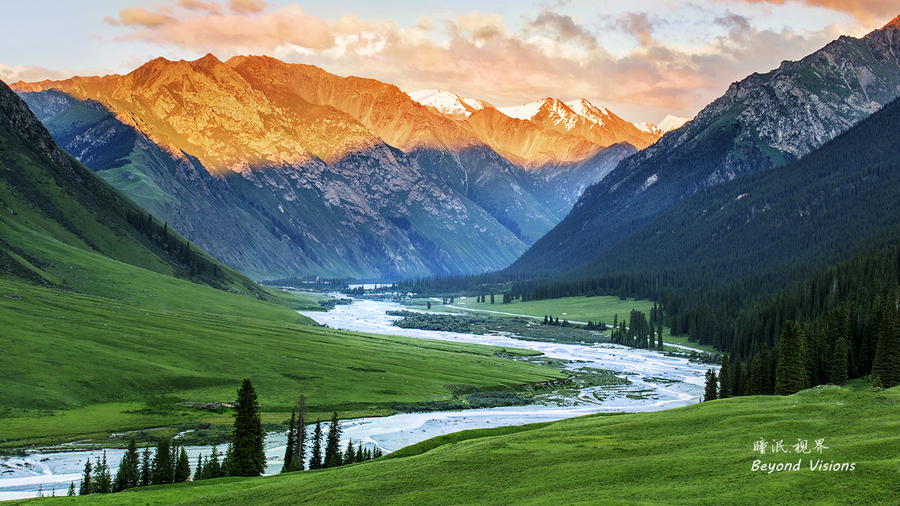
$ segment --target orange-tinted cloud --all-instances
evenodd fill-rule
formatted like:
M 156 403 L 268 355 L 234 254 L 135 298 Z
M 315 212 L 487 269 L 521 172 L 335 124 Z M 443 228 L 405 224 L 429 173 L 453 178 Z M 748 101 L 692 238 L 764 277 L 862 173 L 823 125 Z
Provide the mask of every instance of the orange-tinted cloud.
M 211 52 L 224 59 L 236 54 L 267 54 L 288 62 L 313 64 L 340 75 L 358 75 L 392 83 L 403 89 L 441 88 L 503 106 L 524 103 L 548 96 L 566 99 L 584 97 L 603 105 L 621 104 L 664 108 L 680 116 L 692 115 L 723 92 L 730 83 L 754 72 L 766 72 L 785 59 L 797 59 L 818 49 L 840 34 L 832 30 L 809 33 L 784 29 L 778 32 L 756 29 L 749 19 L 729 13 L 710 22 L 720 34 L 701 47 L 690 49 L 668 44 L 655 34 L 669 22 L 645 13 L 623 13 L 607 26 L 594 29 L 548 7 L 524 21 L 519 29 L 511 30 L 500 16 L 475 12 L 462 15 L 423 17 L 415 24 L 405 28 L 392 21 L 366 20 L 350 14 L 335 21 L 308 15 L 296 4 L 276 10 L 238 11 L 235 0 L 227 4 L 228 12 L 212 11 L 212 2 L 201 2 L 208 7 L 199 11 L 199 0 L 181 0 L 191 10 L 150 12 L 124 9 L 115 23 L 132 29 L 119 40 L 141 41 L 202 54 Z M 605 30 L 628 35 L 638 42 L 631 50 L 614 54 L 604 49 L 600 36 Z M 245 8 L 263 8 L 260 2 L 250 2 Z
M 254 14 L 262 11 L 267 7 L 266 3 L 260 0 L 229 0 L 228 6 L 231 11 L 241 14 Z
M 844 12 L 864 21 L 870 21 L 876 19 L 893 18 L 900 14 L 900 4 L 895 0 L 738 0 L 743 2 L 754 3 L 785 4 L 790 3 L 797 3 L 812 7 L 819 7 L 836 11 Z
M 213 1 L 191 0 L 179 0 L 178 7 L 180 7 L 191 10 L 214 12 L 219 12 L 223 9 L 220 5 Z

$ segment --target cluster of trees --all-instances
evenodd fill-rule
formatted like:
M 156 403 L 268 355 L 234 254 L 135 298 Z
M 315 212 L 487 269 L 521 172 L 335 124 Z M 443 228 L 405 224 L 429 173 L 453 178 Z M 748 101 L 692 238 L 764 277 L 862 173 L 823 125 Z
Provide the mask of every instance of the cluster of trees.
M 104 451 L 102 460 L 98 457 L 94 465 L 87 458 L 78 495 L 99 494 L 117 492 L 140 486 L 176 483 L 187 481 L 191 476 L 190 464 L 184 447 L 179 448 L 166 439 L 160 439 L 152 457 L 149 448 L 145 448 L 142 456 L 138 451 L 136 443 L 133 438 L 121 461 L 114 479 L 112 478 Z M 69 487 L 69 495 L 75 495 L 74 481 Z
M 565 327 L 569 327 L 570 325 L 568 321 L 564 319 L 562 323 L 560 322 L 558 317 L 556 317 L 545 315 L 542 324 L 545 325 L 558 326 Z
M 117 492 L 139 486 L 166 484 L 183 482 L 192 478 L 190 463 L 184 447 L 179 447 L 167 439 L 160 439 L 152 456 L 149 447 L 140 454 L 133 438 L 120 463 L 115 479 L 111 478 L 110 470 L 106 462 L 106 453 L 93 464 L 88 458 L 78 495 Z M 212 453 L 204 462 L 203 455 L 199 456 L 193 480 L 226 476 L 258 476 L 264 472 L 266 465 L 264 446 L 265 435 L 262 428 L 257 395 L 250 379 L 245 377 L 237 393 L 234 429 L 223 462 L 219 463 L 218 449 L 213 445 Z M 69 487 L 69 495 L 75 495 L 74 481 Z
M 648 318 L 642 311 L 632 310 L 629 316 L 628 324 L 623 320 L 618 322 L 618 314 L 614 315 L 614 320 L 611 338 L 613 343 L 625 345 L 631 347 L 643 349 L 663 349 L 663 321 L 662 312 L 655 303 Z
M 337 412 L 333 412 L 327 435 L 323 437 L 323 433 L 321 421 L 317 420 L 312 437 L 308 469 L 321 469 L 361 462 L 382 456 L 381 450 L 377 446 L 374 450 L 367 448 L 363 448 L 361 442 L 354 448 L 352 439 L 348 441 L 346 449 L 342 452 L 340 448 L 340 441 L 342 430 Z M 301 396 L 299 408 L 293 411 L 289 425 L 287 442 L 282 473 L 300 471 L 306 468 L 306 459 L 308 439 L 305 422 L 305 398 Z
M 167 223 L 159 224 L 150 213 L 128 209 L 126 216 L 127 221 L 145 236 L 155 245 L 167 253 L 170 259 L 185 271 L 186 275 L 191 279 L 200 278 L 207 282 L 214 284 L 220 276 L 220 271 L 216 263 L 202 254 L 199 250 L 191 248 L 190 242 L 176 234 L 173 230 L 169 229 Z

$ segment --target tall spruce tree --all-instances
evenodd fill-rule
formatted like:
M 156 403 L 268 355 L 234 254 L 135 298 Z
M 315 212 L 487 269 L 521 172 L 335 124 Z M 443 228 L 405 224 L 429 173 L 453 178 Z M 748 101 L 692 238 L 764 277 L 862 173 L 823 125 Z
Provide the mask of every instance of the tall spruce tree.
M 704 402 L 713 400 L 717 399 L 717 377 L 715 371 L 709 368 L 705 375 L 705 385 Z
M 345 465 L 351 464 L 356 462 L 356 452 L 351 439 L 347 441 L 348 443 L 347 447 L 343 455 L 342 464 Z
M 140 479 L 140 455 L 137 449 L 136 440 L 132 438 L 126 451 L 120 463 L 113 485 L 113 491 L 117 492 L 138 486 Z
M 150 451 L 149 447 L 145 447 L 142 456 L 141 464 L 140 481 L 139 486 L 146 486 L 150 484 L 152 479 L 152 475 L 151 460 Z
M 729 392 L 731 383 L 730 378 L 731 370 L 730 372 L 728 353 L 725 353 L 723 356 L 718 378 L 719 384 L 718 398 L 722 399 L 730 397 L 730 392 Z
M 305 470 L 306 450 L 306 443 L 307 437 L 305 423 L 306 397 L 301 395 L 298 401 L 298 416 L 296 425 L 294 438 L 295 442 L 291 471 Z
M 92 493 L 105 494 L 112 492 L 112 479 L 110 470 L 107 461 L 106 451 L 103 451 L 102 460 L 98 456 L 96 461 L 92 483 Z
M 326 439 L 323 467 L 326 468 L 340 466 L 342 463 L 342 456 L 340 446 L 341 428 L 336 411 L 333 413 L 331 423 L 329 427 L 329 432 Z
M 873 378 L 877 378 L 881 386 L 889 388 L 900 384 L 900 329 L 898 329 L 898 316 L 895 304 L 892 308 L 890 303 L 882 312 L 881 323 L 878 335 L 878 341 L 872 367 Z
M 246 377 L 237 392 L 236 409 L 232 442 L 232 453 L 228 470 L 229 474 L 233 476 L 260 476 L 265 470 L 266 462 L 264 450 L 264 441 L 265 435 L 262 429 L 257 395 L 250 379 Z
M 169 441 L 163 438 L 158 441 L 156 451 L 154 457 L 151 476 L 151 484 L 155 485 L 172 483 L 174 475 L 174 468 L 172 461 Z
M 287 439 L 285 452 L 283 462 L 282 473 L 293 471 L 293 463 L 295 443 L 296 423 L 296 412 L 292 409 L 292 414 L 289 422 L 289 426 L 287 432 Z
M 778 345 L 778 364 L 776 368 L 776 378 L 774 391 L 775 395 L 789 395 L 797 392 L 805 388 L 806 372 L 803 356 L 804 348 L 799 330 L 793 321 L 786 321 Z
M 93 466 L 89 457 L 86 460 L 86 461 L 79 490 L 79 496 L 88 495 L 92 493 L 92 478 L 93 480 L 92 472 Z
M 183 446 L 179 449 L 179 453 L 174 472 L 174 482 L 177 483 L 186 482 L 191 476 L 191 470 L 188 456 Z
M 322 430 L 321 426 L 321 422 L 317 420 L 314 431 L 313 438 L 313 444 L 309 467 L 311 469 L 321 469 L 323 466 Z

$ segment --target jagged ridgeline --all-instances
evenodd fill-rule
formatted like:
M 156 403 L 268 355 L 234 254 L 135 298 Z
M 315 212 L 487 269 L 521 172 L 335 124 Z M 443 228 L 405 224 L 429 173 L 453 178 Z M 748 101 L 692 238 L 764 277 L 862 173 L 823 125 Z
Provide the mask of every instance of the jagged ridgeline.
M 527 251 L 509 270 L 513 272 L 546 272 L 557 274 L 604 255 L 618 243 L 682 200 L 704 188 L 712 187 L 740 176 L 782 166 L 804 156 L 900 95 L 900 19 L 859 39 L 844 36 L 798 62 L 786 61 L 777 69 L 765 74 L 754 74 L 730 86 L 726 94 L 714 101 L 683 127 L 667 134 L 654 145 L 625 160 L 599 183 L 588 188 L 565 219 Z M 621 255 L 622 247 L 608 255 Z
M 66 286 L 66 281 L 48 268 L 62 259 L 48 241 L 58 241 L 66 245 L 103 255 L 151 271 L 183 278 L 221 289 L 251 293 L 260 298 L 267 298 L 266 292 L 246 277 L 221 264 L 142 208 L 58 147 L 48 132 L 23 101 L 4 84 L 0 83 L 0 204 L 2 208 L 0 215 L 0 275 L 45 285 Z

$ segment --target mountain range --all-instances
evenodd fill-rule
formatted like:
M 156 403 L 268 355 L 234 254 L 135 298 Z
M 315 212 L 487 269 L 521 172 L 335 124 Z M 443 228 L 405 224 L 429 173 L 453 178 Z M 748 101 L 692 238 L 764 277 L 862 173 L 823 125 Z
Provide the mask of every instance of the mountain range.
M 666 134 L 656 143 L 622 162 L 599 182 L 587 188 L 566 218 L 531 247 L 509 270 L 513 272 L 536 272 L 561 273 L 588 262 L 603 263 L 606 257 L 620 256 L 614 263 L 628 262 L 628 237 L 682 200 L 701 190 L 739 177 L 785 165 L 808 154 L 900 95 L 900 22 L 899 18 L 861 38 L 844 36 L 799 61 L 785 61 L 779 68 L 765 74 L 754 74 L 731 85 L 725 94 L 702 110 L 693 120 Z M 620 241 L 625 241 L 621 248 L 614 248 Z
M 13 86 L 66 150 L 177 230 L 226 263 L 256 278 L 320 275 L 376 279 L 481 272 L 506 267 L 565 215 L 583 189 L 608 173 L 620 161 L 658 138 L 583 100 L 574 108 L 548 98 L 535 108 L 531 119 L 513 118 L 482 102 L 468 100 L 472 114 L 462 115 L 422 104 L 394 86 L 368 79 L 335 76 L 313 66 L 287 64 L 268 57 L 235 57 L 224 63 L 209 55 L 194 62 L 155 59 L 125 76 L 79 77 L 57 82 L 17 83 Z

